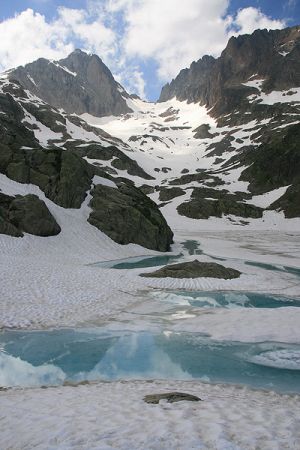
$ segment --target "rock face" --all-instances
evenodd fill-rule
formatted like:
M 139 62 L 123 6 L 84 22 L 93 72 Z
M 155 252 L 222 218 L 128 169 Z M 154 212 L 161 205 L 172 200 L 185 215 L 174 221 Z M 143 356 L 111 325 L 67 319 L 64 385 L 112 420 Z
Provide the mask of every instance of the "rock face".
M 188 401 L 197 402 L 202 400 L 198 397 L 187 393 L 175 392 L 168 392 L 170 393 L 155 394 L 147 395 L 144 397 L 144 401 L 149 404 L 159 404 L 160 399 L 161 400 L 167 400 L 168 403 L 172 403 L 180 401 Z
M 54 107 L 59 108 L 63 108 L 66 112 L 79 114 L 88 113 L 96 116 L 117 115 L 131 111 L 126 104 L 125 98 L 129 96 L 126 92 L 114 79 L 111 73 L 101 60 L 97 55 L 90 55 L 80 50 L 76 50 L 66 58 L 58 61 L 52 61 L 42 58 L 23 67 L 21 66 L 14 70 L 10 74 L 10 79 L 14 79 L 19 81 L 23 87 Z
M 300 36 L 298 31 L 300 27 L 296 26 L 282 30 L 256 30 L 252 35 L 243 35 L 231 38 L 226 48 L 217 60 L 210 56 L 205 56 L 197 62 L 193 62 L 189 69 L 183 69 L 171 83 L 164 86 L 158 101 L 166 101 L 176 96 L 178 100 L 187 100 L 191 102 L 199 102 L 209 108 L 213 108 L 212 112 L 216 116 L 230 112 L 239 106 L 245 97 L 251 93 L 253 88 L 240 84 L 247 81 L 256 73 L 256 77 L 265 80 L 262 86 L 263 90 L 267 92 L 274 90 L 289 89 L 296 86 L 300 86 L 299 58 L 300 54 Z
M 21 107 L 14 99 L 11 94 L 8 93 L 4 94 L 0 94 L 0 170 L 1 172 L 6 167 L 14 152 L 22 147 L 39 147 L 39 144 L 32 131 L 26 128 L 22 122 L 24 118 L 24 113 Z
M 2 160 L 2 173 L 4 173 L 13 180 L 22 183 L 31 183 L 40 187 L 47 197 L 59 205 L 66 208 L 80 208 L 81 205 L 91 185 L 91 181 L 93 176 L 93 170 L 85 161 L 73 153 L 64 151 L 60 149 L 52 150 L 32 149 L 34 150 L 21 150 L 11 153 L 9 147 L 5 147 L 8 151 L 1 154 L 6 156 L 5 161 Z
M 19 105 L 10 94 L 0 95 L 0 110 L 3 114 L 0 121 L 0 172 L 6 175 L 13 180 L 22 183 L 31 183 L 37 185 L 46 195 L 50 199 L 61 206 L 67 207 L 79 208 L 86 195 L 86 192 L 90 187 L 93 174 L 93 168 L 85 161 L 74 153 L 65 151 L 59 148 L 49 149 L 43 149 L 35 137 L 33 131 L 25 127 L 24 120 L 24 113 Z
M 130 184 L 120 183 L 117 188 L 101 185 L 96 186 L 91 193 L 92 195 L 90 206 L 93 210 L 89 217 L 88 221 L 106 234 L 115 241 L 121 244 L 135 243 L 147 248 L 159 251 L 168 251 L 173 240 L 173 234 L 155 203 L 139 190 Z
M 141 274 L 140 276 L 146 277 L 157 278 L 166 278 L 166 277 L 183 279 L 184 278 L 197 278 L 204 277 L 211 278 L 230 279 L 237 278 L 242 274 L 236 270 L 231 268 L 227 268 L 221 265 L 216 263 L 212 263 L 200 262 L 197 260 L 195 260 L 191 262 L 182 263 L 171 265 L 166 266 L 154 272 Z
M 17 237 L 23 236 L 23 232 L 39 236 L 54 236 L 60 233 L 61 229 L 43 201 L 39 199 L 36 195 L 17 196 L 13 197 L 0 193 L 0 233 L 6 234 Z
M 299 149 L 300 135 L 300 125 L 297 124 L 290 127 L 285 128 L 280 132 L 274 135 L 270 136 L 266 143 L 254 150 L 247 152 L 244 156 L 244 162 L 249 166 L 241 173 L 240 180 L 249 181 L 249 190 L 256 194 L 262 194 L 271 190 L 284 186 L 290 186 L 286 191 L 285 195 L 271 205 L 268 209 L 278 209 L 283 210 L 287 218 L 299 217 L 300 209 L 299 195 L 300 189 L 300 153 Z

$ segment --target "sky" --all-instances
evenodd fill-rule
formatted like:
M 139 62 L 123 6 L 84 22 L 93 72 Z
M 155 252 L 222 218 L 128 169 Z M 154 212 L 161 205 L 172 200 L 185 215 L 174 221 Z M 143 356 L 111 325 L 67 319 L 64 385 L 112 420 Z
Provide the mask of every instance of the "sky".
M 109 68 L 117 80 L 131 93 L 136 93 L 147 100 L 156 100 L 159 96 L 161 88 L 166 82 L 170 82 L 180 71 L 206 54 L 218 57 L 231 36 L 240 34 L 251 33 L 257 28 L 277 29 L 300 24 L 300 0 L 0 0 L 0 71 L 28 63 L 40 57 L 51 59 L 60 59 L 65 57 L 76 48 L 97 54 Z

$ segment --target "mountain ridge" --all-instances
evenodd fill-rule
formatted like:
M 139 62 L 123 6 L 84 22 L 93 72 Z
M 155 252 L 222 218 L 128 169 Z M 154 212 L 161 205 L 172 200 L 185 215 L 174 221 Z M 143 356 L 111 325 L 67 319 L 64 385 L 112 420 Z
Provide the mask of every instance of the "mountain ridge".
M 282 30 L 256 30 L 252 34 L 240 35 L 236 37 L 231 37 L 219 58 L 215 58 L 206 55 L 197 61 L 192 63 L 190 67 L 182 70 L 177 77 L 163 87 L 158 101 L 166 101 L 175 96 L 180 100 L 186 100 L 190 102 L 198 102 L 211 110 L 211 114 L 215 116 L 225 114 L 235 107 L 239 107 L 240 104 L 248 94 L 246 87 L 240 87 L 241 83 L 248 81 L 251 76 L 264 78 L 262 89 L 266 92 L 300 86 L 299 58 L 300 54 L 300 25 Z

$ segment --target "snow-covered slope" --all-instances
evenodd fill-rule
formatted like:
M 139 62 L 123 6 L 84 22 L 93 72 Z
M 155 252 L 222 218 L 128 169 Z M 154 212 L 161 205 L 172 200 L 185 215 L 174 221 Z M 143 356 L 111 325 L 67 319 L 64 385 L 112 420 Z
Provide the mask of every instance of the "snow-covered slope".
M 149 103 L 133 99 L 128 100 L 129 106 L 134 112 L 121 117 L 96 118 L 86 113 L 81 117 L 94 127 L 101 129 L 118 138 L 129 146 L 123 149 L 154 179 L 146 181 L 134 177 L 130 178 L 162 207 L 162 211 L 174 229 L 190 228 L 192 230 L 242 226 L 248 226 L 260 229 L 280 228 L 285 229 L 297 229 L 299 225 L 299 218 L 286 220 L 282 211 L 262 211 L 259 215 L 259 208 L 266 209 L 284 195 L 291 183 L 287 184 L 257 195 L 249 190 L 249 182 L 241 180 L 241 174 L 250 163 L 242 160 L 243 151 L 259 147 L 268 133 L 276 134 L 277 130 L 288 129 L 294 125 L 300 124 L 300 107 L 297 113 L 300 98 L 296 92 L 288 96 L 289 101 L 288 106 L 293 112 L 276 117 L 277 108 L 281 99 L 286 103 L 287 97 L 282 92 L 280 97 L 274 92 L 273 108 L 264 117 L 260 117 L 252 110 L 253 96 L 249 101 L 249 110 L 240 115 L 235 111 L 230 115 L 222 116 L 217 120 L 211 117 L 208 110 L 203 106 L 174 99 L 160 103 Z M 189 202 L 193 195 L 194 188 L 203 188 L 204 199 L 230 198 L 236 204 L 250 204 L 258 207 L 257 217 L 252 217 L 252 212 L 243 212 L 241 218 L 237 207 L 237 213 L 222 214 L 218 218 L 219 212 L 208 214 L 210 218 L 197 219 L 178 214 L 177 207 L 185 202 Z M 263 104 L 266 96 L 258 90 L 255 99 L 256 105 Z M 270 105 L 272 94 L 269 94 L 267 101 Z

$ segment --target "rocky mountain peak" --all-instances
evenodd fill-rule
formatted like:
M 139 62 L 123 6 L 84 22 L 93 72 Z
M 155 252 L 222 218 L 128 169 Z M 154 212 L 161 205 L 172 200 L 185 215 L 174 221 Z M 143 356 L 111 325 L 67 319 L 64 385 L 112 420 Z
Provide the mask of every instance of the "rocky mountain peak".
M 11 79 L 17 80 L 22 86 L 46 102 L 57 108 L 61 108 L 70 113 L 75 113 L 79 114 L 88 113 L 95 116 L 116 115 L 131 112 L 126 102 L 126 97 L 129 97 L 125 90 L 116 82 L 111 72 L 98 56 L 94 54 L 88 54 L 76 48 L 67 58 L 56 61 L 52 61 L 42 58 L 34 62 L 18 68 L 10 72 L 9 77 Z
M 230 38 L 226 47 L 219 58 L 215 59 L 206 55 L 198 61 L 191 64 L 190 68 L 182 70 L 172 82 L 163 87 L 159 101 L 165 101 L 175 97 L 180 100 L 186 100 L 190 102 L 197 102 L 209 108 L 213 108 L 212 113 L 216 116 L 230 112 L 234 107 L 238 108 L 240 104 L 249 93 L 242 84 L 247 82 L 250 78 L 254 76 L 263 80 L 262 89 L 266 92 L 273 90 L 286 90 L 296 86 L 300 86 L 300 68 L 299 64 L 300 48 L 300 26 L 280 30 L 257 30 L 253 33 Z
M 102 61 L 98 55 L 90 53 L 85 52 L 80 49 L 76 49 L 71 53 L 67 57 L 57 61 L 60 65 L 67 67 L 71 67 L 79 73 L 84 73 L 84 70 L 92 61 L 112 76 L 111 72 L 109 70 Z

